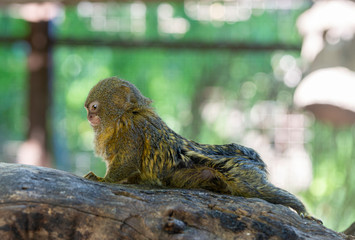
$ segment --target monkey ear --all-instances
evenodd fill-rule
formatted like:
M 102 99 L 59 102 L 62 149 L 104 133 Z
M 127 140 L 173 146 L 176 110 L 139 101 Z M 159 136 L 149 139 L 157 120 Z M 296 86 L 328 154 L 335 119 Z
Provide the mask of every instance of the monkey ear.
M 133 92 L 132 92 L 130 87 L 122 84 L 120 87 L 121 93 L 122 91 L 122 96 L 124 96 L 125 100 L 124 98 L 125 103 L 131 104 L 135 104 L 137 101 L 136 97 L 135 97 Z
M 152 101 L 141 94 L 139 90 L 133 85 L 132 86 L 129 84 L 123 84 L 120 86 L 120 90 L 122 94 L 121 96 L 125 96 L 123 100 L 125 101 L 124 106 L 125 104 L 126 109 L 139 108 L 144 106 L 148 106 L 150 105 Z
M 125 95 L 126 99 L 125 100 L 127 103 L 131 103 L 132 99 L 133 101 L 132 94 L 130 91 L 129 93 L 128 93 Z
M 129 91 L 126 95 L 126 103 L 130 104 L 134 106 L 136 105 L 138 101 L 137 98 L 133 92 L 129 90 Z

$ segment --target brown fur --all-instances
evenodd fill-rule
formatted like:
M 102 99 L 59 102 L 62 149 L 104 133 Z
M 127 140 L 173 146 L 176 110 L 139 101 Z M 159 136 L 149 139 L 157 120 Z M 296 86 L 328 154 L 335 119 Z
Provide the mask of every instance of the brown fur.
M 92 88 L 85 103 L 88 113 L 88 118 L 92 125 L 95 133 L 95 152 L 107 162 L 107 171 L 105 177 L 101 178 L 90 172 L 84 177 L 94 180 L 104 182 L 145 184 L 178 188 L 200 188 L 218 192 L 247 197 L 257 197 L 273 203 L 280 204 L 293 208 L 302 216 L 313 219 L 308 214 L 303 204 L 292 194 L 271 184 L 267 179 L 266 166 L 257 153 L 252 149 L 237 144 L 217 145 L 200 144 L 186 139 L 176 133 L 167 126 L 154 111 L 150 105 L 151 101 L 142 95 L 134 85 L 126 81 L 113 77 L 101 81 Z

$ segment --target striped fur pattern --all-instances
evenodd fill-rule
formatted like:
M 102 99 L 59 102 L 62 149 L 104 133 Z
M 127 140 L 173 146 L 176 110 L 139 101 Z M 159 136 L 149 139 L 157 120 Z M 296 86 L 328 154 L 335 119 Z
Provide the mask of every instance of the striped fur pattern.
M 169 128 L 150 106 L 151 101 L 143 96 L 134 85 L 126 81 L 113 77 L 99 82 L 90 92 L 84 106 L 88 107 L 91 102 L 98 101 L 100 106 L 97 114 L 100 118 L 102 124 L 94 127 L 95 137 L 95 150 L 97 154 L 103 157 L 107 164 L 107 171 L 105 177 L 101 178 L 91 172 L 84 177 L 98 181 L 118 183 L 129 183 L 188 189 L 199 188 L 210 190 L 216 192 L 246 197 L 254 197 L 263 199 L 272 203 L 285 205 L 292 208 L 303 216 L 309 216 L 303 204 L 292 194 L 271 184 L 267 179 L 266 165 L 255 150 L 237 144 L 215 145 L 200 144 L 182 137 Z

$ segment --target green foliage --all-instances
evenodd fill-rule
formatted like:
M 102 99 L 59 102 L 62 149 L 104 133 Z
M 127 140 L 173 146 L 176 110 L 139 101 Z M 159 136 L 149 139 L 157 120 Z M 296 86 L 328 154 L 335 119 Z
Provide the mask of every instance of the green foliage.
M 214 42 L 219 41 L 251 43 L 278 43 L 299 44 L 300 40 L 295 24 L 296 19 L 303 11 L 305 6 L 291 10 L 279 10 L 271 9 L 267 10 L 245 9 L 246 13 L 245 20 L 235 22 L 233 21 L 203 21 L 195 19 L 187 14 L 185 10 L 186 5 L 179 3 L 151 3 L 145 6 L 146 10 L 144 19 L 141 23 L 145 25 L 145 32 L 139 32 L 131 31 L 131 28 L 135 26 L 132 17 L 134 10 L 129 3 L 110 3 L 106 4 L 98 3 L 83 3 L 78 7 L 74 6 L 66 7 L 65 14 L 59 17 L 55 22 L 57 36 L 63 38 L 104 38 L 109 39 L 156 40 L 161 39 L 173 41 L 178 39 L 180 41 Z M 184 34 L 165 34 L 158 31 L 159 6 L 166 5 L 173 7 L 172 14 L 172 18 L 182 18 L 188 21 L 188 31 Z M 109 25 L 112 20 L 120 21 L 118 25 Z M 100 9 L 96 11 L 93 9 Z
M 56 96 L 55 104 L 60 108 L 54 111 L 55 115 L 62 114 L 68 123 L 67 130 L 72 136 L 68 138 L 68 145 L 72 150 L 79 149 L 84 149 L 88 142 L 82 140 L 88 138 L 79 132 L 77 126 L 86 123 L 85 112 L 83 105 L 86 95 L 92 86 L 100 79 L 111 76 L 116 76 L 130 81 L 137 85 L 145 95 L 153 99 L 153 105 L 161 116 L 177 131 L 186 136 L 192 137 L 196 140 L 206 142 L 222 142 L 227 140 L 220 137 L 218 131 L 206 138 L 201 135 L 192 135 L 191 123 L 194 119 L 192 115 L 194 97 L 209 87 L 217 87 L 221 89 L 222 93 L 227 99 L 234 98 L 239 99 L 241 105 L 246 111 L 258 101 L 265 100 L 277 100 L 277 95 L 273 95 L 272 88 L 263 88 L 268 85 L 272 85 L 280 89 L 287 89 L 282 82 L 276 81 L 272 76 L 272 67 L 268 64 L 262 64 L 271 61 L 272 53 L 245 53 L 237 55 L 226 51 L 197 51 L 155 50 L 111 49 L 103 47 L 97 48 L 74 48 L 60 47 L 55 50 L 55 62 L 60 63 L 56 69 Z M 213 131 L 207 122 L 202 122 L 200 134 Z M 246 94 L 245 82 L 249 82 L 255 89 L 252 93 Z M 88 123 L 85 131 L 90 131 Z M 82 109 L 79 116 L 78 109 Z
M 16 10 L 10 11 L 6 9 L 0 9 L 0 29 L 1 37 L 22 37 L 26 36 L 27 33 L 28 35 L 29 30 L 26 23 L 23 19 L 15 18 L 12 17 L 12 15 L 16 15 L 18 14 L 14 14 Z
M 355 169 L 354 163 L 355 155 L 354 145 L 355 133 L 355 127 L 351 127 L 340 129 L 335 129 L 328 125 L 317 122 L 312 126 L 314 137 L 308 146 L 312 156 L 314 171 L 314 178 L 308 191 L 304 193 L 304 197 L 311 207 L 313 212 L 322 219 L 324 219 L 324 224 L 334 229 L 341 231 L 345 230 L 355 220 L 354 203 L 355 190 L 353 184 L 355 181 L 355 176 L 353 173 Z
M 25 138 L 27 124 L 26 113 L 27 108 L 26 103 L 27 92 L 26 89 L 26 54 L 28 47 L 26 43 L 20 41 L 9 45 L 9 43 L 0 45 L 0 80 L 1 84 L 0 91 L 0 115 L 2 119 L 0 123 L 0 160 L 3 158 L 1 152 L 6 152 L 6 149 L 2 148 L 1 147 L 2 146 L 10 143 L 7 141 L 17 141 L 24 140 Z M 13 37 L 24 37 L 28 32 L 27 26 L 24 20 L 12 18 L 10 12 L 5 9 L 0 9 L 0 37 L 8 38 Z M 12 152 L 6 154 L 13 154 Z
M 26 124 L 26 98 L 27 96 L 25 76 L 26 70 L 26 58 L 23 46 L 24 45 L 18 44 L 7 45 L 9 46 L 0 46 L 0 66 L 1 85 L 0 90 L 0 115 L 2 116 L 2 120 L 0 123 L 0 143 L 4 143 L 5 139 L 18 140 L 22 140 L 25 138 Z

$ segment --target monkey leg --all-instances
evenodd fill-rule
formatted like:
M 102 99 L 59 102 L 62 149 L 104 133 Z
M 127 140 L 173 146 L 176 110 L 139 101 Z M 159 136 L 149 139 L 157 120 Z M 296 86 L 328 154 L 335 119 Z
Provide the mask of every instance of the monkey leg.
M 227 193 L 227 186 L 225 182 L 225 176 L 216 170 L 212 168 L 203 166 L 195 166 L 197 167 L 189 168 L 178 169 L 173 170 L 163 179 L 164 185 L 178 188 L 195 189 L 204 189 L 222 193 Z

